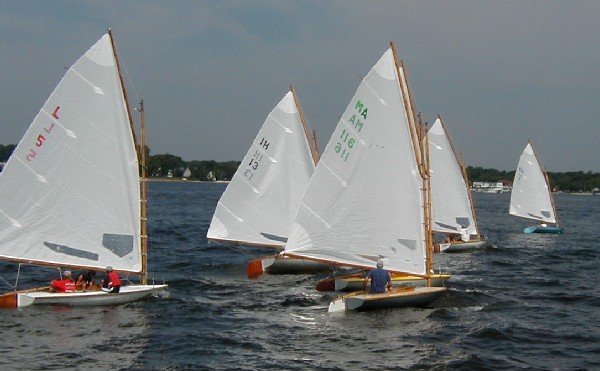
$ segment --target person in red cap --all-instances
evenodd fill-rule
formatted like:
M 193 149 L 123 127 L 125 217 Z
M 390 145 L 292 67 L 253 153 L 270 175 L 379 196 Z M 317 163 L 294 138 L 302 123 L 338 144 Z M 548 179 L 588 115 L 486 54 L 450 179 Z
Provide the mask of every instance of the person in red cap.
M 121 282 L 118 275 L 111 266 L 106 266 L 106 278 L 102 282 L 102 290 L 112 293 L 118 293 L 120 290 Z

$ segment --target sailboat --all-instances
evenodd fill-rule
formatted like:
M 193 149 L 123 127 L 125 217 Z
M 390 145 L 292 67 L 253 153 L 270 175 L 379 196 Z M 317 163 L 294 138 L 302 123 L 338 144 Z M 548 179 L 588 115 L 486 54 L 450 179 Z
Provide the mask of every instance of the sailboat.
M 297 212 L 301 198 L 313 173 L 318 156 L 294 88 L 289 90 L 267 117 L 242 162 L 218 202 L 207 233 L 207 240 L 229 245 L 240 245 L 272 248 L 277 251 L 281 251 L 287 239 L 291 224 Z M 254 277 L 265 272 L 276 273 L 283 272 L 312 271 L 330 268 L 326 265 L 302 259 L 292 259 L 278 255 L 273 255 L 251 261 L 247 268 L 248 276 Z
M 439 115 L 427 134 L 429 142 L 429 151 L 432 203 L 432 231 L 449 236 L 446 242 L 438 244 L 442 252 L 461 252 L 483 247 L 486 242 L 485 238 L 480 234 L 477 226 L 476 215 L 465 168 L 461 163 L 452 144 L 445 125 Z
M 284 250 L 284 255 L 314 260 L 331 264 L 371 270 L 381 258 L 386 262 L 385 267 L 389 272 L 419 276 L 425 279 L 426 287 L 397 288 L 383 294 L 352 293 L 334 300 L 329 306 L 329 312 L 380 307 L 411 306 L 425 305 L 440 297 L 446 288 L 430 286 L 433 269 L 429 183 L 426 141 L 422 142 L 416 127 L 413 104 L 404 68 L 398 61 L 394 43 L 390 47 L 364 78 L 341 118 L 317 165 L 301 204 Z
M 429 142 L 430 177 L 432 200 L 432 231 L 450 236 L 460 236 L 461 232 L 466 233 L 465 241 L 459 238 L 437 244 L 434 248 L 438 248 L 443 252 L 463 252 L 483 247 L 486 242 L 485 237 L 479 234 L 477 223 L 466 172 L 455 151 L 442 118 L 438 115 L 437 119 L 427 133 L 426 137 Z M 365 275 L 361 273 L 329 277 L 318 282 L 316 288 L 320 291 L 354 291 L 362 289 Z M 418 286 L 424 286 L 426 282 L 422 277 L 403 274 L 392 274 L 392 280 L 395 285 Z M 445 280 L 451 277 L 447 274 L 438 273 L 431 276 L 431 286 L 442 286 Z
M 73 269 L 103 270 L 109 265 L 119 272 L 140 275 L 140 284 L 122 286 L 119 293 L 96 291 L 65 293 L 50 292 L 49 287 L 18 290 L 15 283 L 14 290 L 0 296 L 0 307 L 22 307 L 35 304 L 88 305 L 120 304 L 140 299 L 166 289 L 167 285 L 147 285 L 146 179 L 143 101 L 141 105 L 141 141 L 138 154 L 132 118 L 110 29 L 68 70 L 34 119 L 0 175 L 0 193 L 11 196 L 0 198 L 0 260 L 18 263 L 19 271 L 22 264 Z
M 563 228 L 559 227 L 557 215 L 551 191 L 547 174 L 542 168 L 531 143 L 529 141 L 520 157 L 515 175 L 511 194 L 509 214 L 520 217 L 538 221 L 541 225 L 528 227 L 524 229 L 523 233 L 546 233 L 563 234 Z M 545 223 L 552 223 L 556 226 L 549 226 Z

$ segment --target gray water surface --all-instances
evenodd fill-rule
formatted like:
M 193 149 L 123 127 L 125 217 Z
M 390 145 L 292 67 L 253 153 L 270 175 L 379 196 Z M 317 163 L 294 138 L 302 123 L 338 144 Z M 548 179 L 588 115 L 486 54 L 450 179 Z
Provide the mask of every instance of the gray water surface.
M 252 280 L 246 279 L 245 268 L 247 260 L 272 252 L 263 249 L 208 245 L 205 237 L 213 210 L 226 185 L 205 183 L 151 182 L 149 218 L 150 252 L 149 258 L 150 276 L 170 284 L 169 296 L 112 307 L 35 307 L 0 311 L 0 369 L 44 370 L 87 369 L 158 370 L 214 369 L 262 370 L 266 369 L 367 370 L 400 369 L 425 370 L 569 370 L 600 369 L 600 310 L 598 267 L 600 261 L 598 252 L 600 196 L 556 195 L 556 203 L 565 235 L 525 235 L 521 231 L 529 222 L 508 215 L 509 194 L 474 194 L 481 229 L 490 239 L 490 246 L 480 252 L 461 254 L 435 254 L 436 266 L 452 273 L 448 293 L 428 309 L 395 309 L 332 315 L 327 315 L 327 305 L 337 294 L 318 292 L 313 287 L 325 275 L 299 275 L 265 276 Z M 56 270 L 23 267 L 21 286 L 45 283 L 56 275 Z M 16 277 L 16 265 L 0 264 L 0 275 L 10 281 Z

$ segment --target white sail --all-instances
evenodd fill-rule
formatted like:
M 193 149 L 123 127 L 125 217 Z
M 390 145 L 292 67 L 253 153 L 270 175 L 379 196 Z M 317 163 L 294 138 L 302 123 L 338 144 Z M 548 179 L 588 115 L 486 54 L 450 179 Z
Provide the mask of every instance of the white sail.
M 534 152 L 532 145 L 528 143 L 520 157 L 513 184 L 511 196 L 509 214 L 517 216 L 537 220 L 541 222 L 545 222 L 556 223 L 556 218 L 549 188 L 545 175 Z
M 207 234 L 208 239 L 265 246 L 282 247 L 287 239 L 291 224 L 297 213 L 299 204 L 314 170 L 315 166 L 310 147 L 296 102 L 292 91 L 289 91 L 268 116 L 250 148 L 218 203 Z
M 318 163 L 292 228 L 285 252 L 292 255 L 349 265 L 374 268 L 377 258 L 387 258 L 386 269 L 422 275 L 426 273 L 425 231 L 422 187 L 423 181 L 419 172 L 411 138 L 407 113 L 404 108 L 398 73 L 391 48 L 386 52 L 363 80 L 337 126 Z
M 0 250 L 0 259 L 64 266 L 79 266 L 103 268 L 110 264 L 115 270 L 137 272 L 142 270 L 140 247 L 140 192 L 138 163 L 127 110 L 110 37 L 107 33 L 70 68 L 43 106 L 15 150 L 0 177 Z
M 186 168 L 185 171 L 184 171 L 182 176 L 186 178 L 191 176 L 191 174 L 192 174 L 190 169 L 188 168 Z
M 438 118 L 428 132 L 432 203 L 432 230 L 442 233 L 460 233 L 462 228 L 466 228 L 470 235 L 478 235 L 475 218 L 468 191 L 470 193 L 457 158 L 441 120 Z

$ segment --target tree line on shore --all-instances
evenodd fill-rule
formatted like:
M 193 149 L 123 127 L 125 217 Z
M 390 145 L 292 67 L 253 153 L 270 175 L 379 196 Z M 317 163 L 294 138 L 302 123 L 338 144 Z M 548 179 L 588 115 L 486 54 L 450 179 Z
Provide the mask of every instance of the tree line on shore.
M 571 171 L 567 172 L 548 172 L 548 177 L 553 191 L 580 192 L 590 192 L 595 189 L 600 188 L 600 173 L 588 171 Z M 474 167 L 468 166 L 467 173 L 470 182 L 502 182 L 508 184 L 512 184 L 512 180 L 514 179 L 515 171 L 506 171 L 494 169 L 478 167 Z
M 205 161 L 183 161 L 181 157 L 169 154 L 148 155 L 148 175 L 152 178 L 162 178 L 170 176 L 177 178 L 182 178 L 187 168 L 192 174 L 186 178 L 192 180 L 208 180 L 210 174 L 217 180 L 231 180 L 241 161 L 234 161 L 218 162 L 213 160 Z M 596 188 L 600 188 L 600 173 L 588 171 L 570 171 L 568 172 L 548 172 L 549 177 L 552 188 L 556 191 L 579 192 L 590 192 Z M 508 171 L 486 168 L 468 166 L 467 173 L 470 182 L 502 182 L 510 184 L 514 177 L 515 171 Z M 6 162 L 17 145 L 0 145 L 0 162 Z M 147 149 L 147 153 L 151 152 Z

